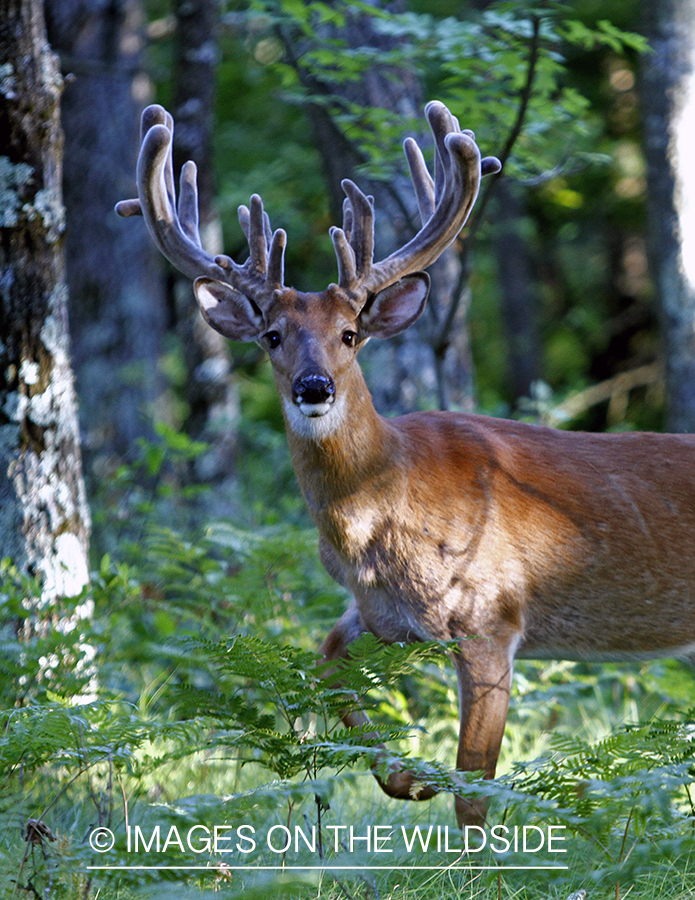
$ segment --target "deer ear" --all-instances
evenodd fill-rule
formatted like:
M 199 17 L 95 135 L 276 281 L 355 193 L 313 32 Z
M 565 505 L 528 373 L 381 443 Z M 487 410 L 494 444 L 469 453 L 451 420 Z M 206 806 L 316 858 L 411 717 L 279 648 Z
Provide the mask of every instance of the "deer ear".
M 259 337 L 263 324 L 262 316 L 256 306 L 249 301 L 247 297 L 227 284 L 205 277 L 199 277 L 194 282 L 194 291 L 201 313 L 208 324 L 222 335 L 235 341 L 246 342 L 255 340 Z
M 430 282 L 429 276 L 422 271 L 404 277 L 399 281 L 379 292 L 360 315 L 360 324 L 365 336 L 380 338 L 388 338 L 403 331 L 416 321 L 423 311 L 429 290 Z

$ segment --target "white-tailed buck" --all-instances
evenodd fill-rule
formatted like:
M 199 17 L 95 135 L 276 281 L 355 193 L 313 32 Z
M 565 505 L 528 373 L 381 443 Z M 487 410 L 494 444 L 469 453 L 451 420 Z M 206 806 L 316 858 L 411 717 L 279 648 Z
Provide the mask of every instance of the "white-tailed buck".
M 345 181 L 344 227 L 330 230 L 338 261 L 338 283 L 317 294 L 283 286 L 284 231 L 272 231 L 258 195 L 238 211 L 251 253 L 244 265 L 204 252 L 198 236 L 196 170 L 192 161 L 183 166 L 177 211 L 172 169 L 172 117 L 159 105 L 144 112 L 137 177 L 139 199 L 120 202 L 120 215 L 142 215 L 159 250 L 193 282 L 200 311 L 211 326 L 234 341 L 258 341 L 269 353 L 284 413 L 296 475 L 320 535 L 321 558 L 331 575 L 352 592 L 354 601 L 322 645 L 327 659 L 343 658 L 355 637 L 368 630 L 386 642 L 432 640 L 461 642 L 452 657 L 459 680 L 460 732 L 457 767 L 494 775 L 506 718 L 514 657 L 597 659 L 679 654 L 695 646 L 695 437 L 638 433 L 598 434 L 564 432 L 517 422 L 452 412 L 423 412 L 387 419 L 376 413 L 356 357 L 367 338 L 389 338 L 410 326 L 422 312 L 430 285 L 425 270 L 458 235 L 474 204 L 482 175 L 500 169 L 496 158 L 481 159 L 473 134 L 462 130 L 444 105 L 432 102 L 426 109 L 436 148 L 435 179 L 431 178 L 415 141 L 406 140 L 405 148 L 423 225 L 412 241 L 380 262 L 373 261 L 373 203 L 352 181 Z M 411 772 L 395 769 L 380 783 L 392 797 L 431 797 L 434 789 L 419 790 Z M 479 822 L 485 808 L 456 797 L 459 822 Z M 365 722 L 361 713 L 346 714 L 349 725 Z

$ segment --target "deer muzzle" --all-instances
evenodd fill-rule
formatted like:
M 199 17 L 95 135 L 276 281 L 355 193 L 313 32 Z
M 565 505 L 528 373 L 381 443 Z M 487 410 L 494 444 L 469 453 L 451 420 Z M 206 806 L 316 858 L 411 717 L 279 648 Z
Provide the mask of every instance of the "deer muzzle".
M 335 385 L 332 378 L 324 374 L 312 373 L 296 377 L 293 382 L 292 389 L 293 400 L 303 414 L 308 417 L 316 417 L 325 415 L 329 410 L 335 399 Z

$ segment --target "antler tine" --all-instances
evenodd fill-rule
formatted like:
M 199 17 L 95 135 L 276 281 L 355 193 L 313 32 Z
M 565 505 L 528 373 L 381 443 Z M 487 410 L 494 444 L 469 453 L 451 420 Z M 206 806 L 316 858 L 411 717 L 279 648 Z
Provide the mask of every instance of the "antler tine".
M 200 247 L 198 198 L 197 183 L 197 167 L 193 161 L 187 161 L 182 168 L 180 176 L 178 215 L 183 231 L 189 240 Z
M 434 102 L 427 105 L 425 112 L 433 134 L 435 145 L 435 174 L 434 178 L 435 204 L 438 204 L 446 189 L 447 183 L 447 173 L 451 166 L 451 155 L 446 144 L 446 135 L 461 133 L 475 139 L 474 133 L 469 130 L 461 131 L 458 120 L 444 104 Z
M 115 211 L 122 216 L 142 215 L 152 238 L 163 255 L 185 275 L 193 280 L 203 275 L 224 282 L 244 294 L 260 308 L 269 302 L 274 291 L 283 287 L 284 250 L 286 245 L 286 233 L 280 230 L 273 234 L 260 197 L 254 195 L 251 199 L 251 210 L 241 206 L 239 216 L 249 242 L 250 257 L 242 266 L 223 254 L 215 257 L 203 250 L 199 234 L 197 181 L 195 164 L 189 160 L 181 171 L 178 210 L 176 206 L 172 158 L 173 118 L 162 106 L 152 105 L 143 112 L 141 123 L 142 142 L 137 167 L 138 198 L 119 202 Z
M 283 288 L 284 268 L 284 252 L 286 245 L 286 234 L 282 228 L 273 233 L 268 215 L 264 210 L 261 197 L 255 193 L 251 198 L 249 207 L 243 205 L 238 208 L 238 218 L 248 242 L 250 255 L 244 266 L 258 278 L 264 279 L 270 296 L 274 290 Z M 228 261 L 234 265 L 233 261 Z
M 176 202 L 175 181 L 174 177 L 173 158 L 173 144 L 174 122 L 173 116 L 165 109 L 156 105 L 152 105 L 144 111 L 146 115 L 149 109 L 150 114 L 148 117 L 151 121 L 150 129 L 154 124 L 157 124 L 160 117 L 160 109 L 163 120 L 162 124 L 168 129 L 171 137 L 171 151 L 166 154 L 163 172 L 166 189 L 170 204 L 174 209 Z M 195 196 L 195 204 L 196 210 L 195 215 L 196 221 L 198 216 L 197 209 L 197 178 L 194 184 Z M 141 127 L 144 129 L 147 123 L 144 120 Z
M 427 168 L 421 149 L 413 138 L 406 138 L 404 145 L 404 150 L 408 164 L 412 183 L 414 187 L 422 224 L 426 224 L 433 214 L 436 206 L 434 182 Z
M 277 229 L 272 235 L 268 260 L 267 274 L 266 281 L 269 287 L 274 290 L 281 289 L 284 285 L 284 255 L 287 237 L 286 232 L 282 229 Z
M 370 295 L 394 283 L 407 274 L 424 269 L 436 260 L 455 239 L 468 218 L 478 193 L 481 175 L 500 171 L 501 165 L 495 157 L 488 157 L 482 160 L 472 131 L 461 131 L 458 122 L 444 104 L 435 101 L 427 105 L 425 111 L 435 142 L 435 178 L 431 178 L 420 150 L 412 139 L 405 139 L 404 148 L 416 195 L 422 223 L 421 229 L 410 242 L 380 262 L 373 263 L 373 209 L 367 197 L 349 180 L 342 182 L 354 220 L 349 240 L 342 229 L 332 229 L 331 233 L 337 254 L 341 286 L 349 289 L 362 306 Z
M 151 127 L 156 124 L 162 124 L 166 126 L 169 131 L 173 133 L 174 123 L 173 117 L 165 108 L 158 104 L 151 104 L 144 109 L 141 116 L 140 129 L 140 138 L 142 143 Z M 173 187 L 173 180 L 171 186 Z
M 238 214 L 240 223 L 245 234 L 249 246 L 251 267 L 258 272 L 264 274 L 267 270 L 267 259 L 270 227 L 266 224 L 267 216 L 264 211 L 262 200 L 259 195 L 253 194 L 250 201 L 250 208 L 243 206 L 239 207 Z
M 346 195 L 343 205 L 343 228 L 332 227 L 329 232 L 333 241 L 338 262 L 339 274 L 338 284 L 350 294 L 357 294 L 363 279 L 368 273 L 373 262 L 374 240 L 374 198 L 364 194 L 356 184 L 346 178 L 341 184 Z
M 349 241 L 353 227 L 353 216 L 352 207 L 348 198 L 346 197 L 343 202 L 343 225 L 342 227 Z
M 341 183 L 349 201 L 352 212 L 352 226 L 349 240 L 355 255 L 355 261 L 357 277 L 367 273 L 373 262 L 374 244 L 374 218 L 373 197 L 366 196 L 355 183 L 348 179 L 344 179 Z
M 202 249 L 198 233 L 197 190 L 195 179 L 195 167 L 189 164 L 181 173 L 181 195 L 178 214 L 174 206 L 175 198 L 172 157 L 173 119 L 161 106 L 152 105 L 143 112 L 141 123 L 142 143 L 137 165 L 136 178 L 138 190 L 138 200 L 123 201 L 115 206 L 120 215 L 142 215 L 152 238 L 160 251 L 184 274 L 192 279 L 204 274 L 220 280 L 225 278 L 224 270 L 215 262 L 213 257 Z
M 424 111 L 434 138 L 434 178 L 435 206 L 439 203 L 446 181 L 446 166 L 445 161 L 450 161 L 450 156 L 443 141 L 443 137 L 454 130 L 453 125 L 453 118 L 447 108 L 442 108 L 428 104 Z
M 329 233 L 333 243 L 336 255 L 338 267 L 338 285 L 343 288 L 349 291 L 357 284 L 357 274 L 355 254 L 349 240 L 348 236 L 343 228 L 334 226 L 329 229 Z

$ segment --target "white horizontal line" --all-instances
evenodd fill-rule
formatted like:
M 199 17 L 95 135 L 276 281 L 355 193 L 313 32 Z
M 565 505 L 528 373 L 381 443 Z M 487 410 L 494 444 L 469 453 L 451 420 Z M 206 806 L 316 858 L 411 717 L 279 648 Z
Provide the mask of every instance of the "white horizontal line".
M 218 863 L 208 866 L 176 866 L 120 865 L 86 866 L 87 870 L 91 871 L 104 870 L 139 870 L 162 871 L 208 871 L 212 872 L 229 870 L 238 871 L 265 871 L 270 870 L 287 871 L 372 870 L 407 871 L 424 870 L 432 871 L 471 870 L 479 871 L 520 870 L 529 871 L 534 870 L 551 871 L 568 869 L 568 865 L 534 866 L 495 865 L 485 866 L 470 865 L 430 866 L 390 866 L 366 865 L 362 866 L 350 865 L 292 866 L 236 866 L 223 863 Z

